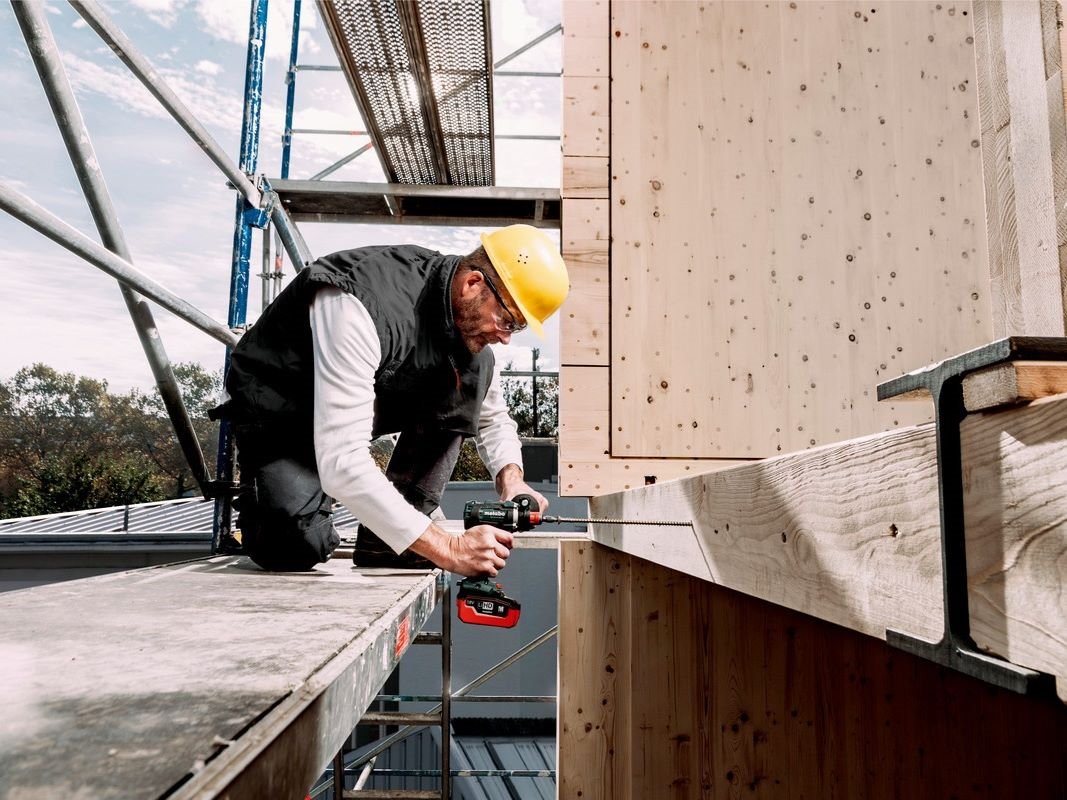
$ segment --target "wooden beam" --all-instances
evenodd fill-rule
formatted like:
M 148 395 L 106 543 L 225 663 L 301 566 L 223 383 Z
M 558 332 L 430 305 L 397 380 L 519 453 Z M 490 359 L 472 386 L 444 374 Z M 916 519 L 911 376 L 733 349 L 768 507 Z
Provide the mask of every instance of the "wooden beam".
M 1024 402 L 1067 392 L 1067 362 L 1020 361 L 995 365 L 966 376 L 963 381 L 964 404 L 968 412 L 974 412 L 996 407 Z
M 932 425 L 910 427 L 748 465 L 592 499 L 591 515 L 617 518 L 692 520 L 693 529 L 640 526 L 593 526 L 595 540 L 690 575 L 883 639 L 888 628 L 933 641 L 941 638 L 943 619 L 935 434 Z M 1067 697 L 1067 501 L 1062 489 L 1067 470 L 1067 396 L 1061 395 L 1007 410 L 971 415 L 962 425 L 972 633 L 978 645 L 1016 663 L 1058 676 L 1062 693 Z
M 562 162 L 561 194 L 564 199 L 579 198 L 604 199 L 608 198 L 608 159 L 603 157 L 585 156 L 570 156 L 564 155 Z
M 1067 709 L 1058 704 L 999 690 L 856 633 L 592 543 L 561 543 L 559 760 L 559 797 L 587 800 L 642 800 L 646 798 L 854 798 L 894 800 L 905 786 L 908 798 L 1061 797 L 1067 784 Z
M 594 239 L 581 241 L 571 240 L 565 242 L 562 254 L 568 269 L 571 291 L 561 312 L 561 334 L 560 339 L 561 363 L 567 365 L 587 366 L 596 365 L 607 367 L 609 355 L 609 302 L 608 241 Z M 566 199 L 564 208 L 568 208 L 572 201 Z
M 631 684 L 630 675 L 629 577 L 627 573 L 631 559 L 621 553 L 592 560 L 585 552 L 596 546 L 584 541 L 561 542 L 560 555 L 561 564 L 558 653 L 560 682 L 559 699 L 557 777 L 560 798 L 623 800 L 623 787 L 628 784 L 629 742 Z M 597 605 L 594 615 L 589 614 L 593 602 Z
M 1067 224 L 1062 207 L 1067 196 L 1067 163 L 1062 81 L 1056 15 L 1048 3 L 981 1 L 974 4 L 975 45 L 990 265 L 993 295 L 993 338 L 1013 335 L 1064 336 L 1063 260 L 1067 257 Z
M 562 150 L 565 155 L 584 156 L 608 156 L 609 106 L 608 77 L 563 77 L 563 129 Z

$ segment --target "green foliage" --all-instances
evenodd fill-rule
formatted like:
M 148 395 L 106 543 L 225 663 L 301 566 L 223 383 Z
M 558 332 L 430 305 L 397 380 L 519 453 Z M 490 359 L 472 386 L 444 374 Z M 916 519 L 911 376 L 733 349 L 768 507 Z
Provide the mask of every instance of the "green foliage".
M 390 458 L 394 449 L 394 440 L 388 436 L 384 436 L 372 441 L 370 448 L 370 453 L 373 460 L 380 470 L 384 473 L 387 467 Z
M 558 378 L 507 377 L 502 380 L 505 399 L 512 417 L 518 425 L 519 435 L 523 437 L 554 437 L 558 435 Z M 533 380 L 537 380 L 536 416 L 534 412 Z
M 5 516 L 23 516 L 150 501 L 181 495 L 187 488 L 195 487 L 160 398 L 134 390 L 125 395 L 109 394 L 106 382 L 59 372 L 41 363 L 20 369 L 10 381 L 0 383 L 0 512 Z M 217 439 L 216 427 L 205 415 L 221 380 L 194 364 L 177 364 L 174 371 L 201 443 L 211 458 Z
M 59 371 L 41 363 L 20 369 L 10 381 L 0 382 L 0 516 L 23 516 L 150 501 L 182 496 L 197 488 L 158 392 L 134 390 L 124 395 L 110 394 L 106 382 Z M 503 388 L 506 402 L 522 437 L 556 436 L 558 428 L 558 379 L 538 378 L 536 422 L 530 378 L 504 378 Z M 221 388 L 221 373 L 209 373 L 199 364 L 175 364 L 173 369 L 194 429 L 210 464 L 217 449 L 218 429 L 206 416 Z M 452 480 L 492 480 L 471 441 L 464 442 Z M 371 456 L 384 472 L 394 444 L 387 436 L 372 443 Z
M 478 454 L 473 440 L 469 439 L 464 441 L 455 467 L 450 479 L 456 481 L 487 481 L 492 479 Z
M 134 388 L 128 396 L 130 412 L 126 424 L 130 433 L 136 437 L 135 446 L 147 455 L 166 479 L 170 496 L 179 497 L 198 487 L 176 438 L 175 432 L 162 399 L 155 389 L 145 393 Z M 208 412 L 215 404 L 222 387 L 222 373 L 208 373 L 201 365 L 192 363 L 178 363 L 173 366 L 173 371 L 194 430 L 209 464 L 213 463 L 218 444 L 218 425 L 208 418 Z

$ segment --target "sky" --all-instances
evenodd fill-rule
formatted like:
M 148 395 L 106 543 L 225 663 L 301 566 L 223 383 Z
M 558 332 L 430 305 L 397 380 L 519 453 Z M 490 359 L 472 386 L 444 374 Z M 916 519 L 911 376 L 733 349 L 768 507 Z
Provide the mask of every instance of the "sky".
M 47 2 L 48 19 L 76 95 L 135 264 L 145 274 L 225 324 L 234 223 L 234 195 L 223 176 L 67 3 Z M 114 279 L 0 211 L 0 380 L 7 380 L 20 368 L 40 361 L 62 371 L 104 380 L 116 392 L 153 386 L 151 373 Z M 239 147 L 249 10 L 248 0 L 103 0 L 103 7 L 236 163 Z M 97 233 L 10 5 L 2 2 L 0 12 L 0 175 L 48 210 L 99 242 Z M 267 33 L 259 172 L 273 178 L 279 174 L 293 8 L 291 0 L 271 0 Z M 300 224 L 313 255 L 370 244 L 413 243 L 450 253 L 466 253 L 476 246 L 479 229 L 389 225 Z M 499 77 L 493 82 L 497 134 L 560 134 L 560 79 Z M 298 72 L 294 128 L 365 129 L 341 72 Z M 497 61 L 560 22 L 560 0 L 492 0 L 493 59 Z M 498 186 L 559 187 L 559 142 L 497 141 Z M 152 309 L 171 362 L 195 361 L 214 371 L 223 365 L 224 346 L 163 309 Z M 293 144 L 290 178 L 308 178 L 368 141 L 354 135 L 297 135 Z M 540 368 L 558 368 L 558 315 L 548 323 L 544 342 L 528 331 L 515 336 L 509 348 L 497 348 L 500 362 L 528 369 L 531 348 L 540 347 Z M 314 2 L 303 0 L 299 64 L 337 64 Z M 507 64 L 505 69 L 559 72 L 562 59 L 558 33 Z M 370 151 L 330 176 L 336 180 L 384 181 L 378 159 Z M 253 323 L 262 306 L 260 284 L 261 234 L 255 233 L 248 321 Z

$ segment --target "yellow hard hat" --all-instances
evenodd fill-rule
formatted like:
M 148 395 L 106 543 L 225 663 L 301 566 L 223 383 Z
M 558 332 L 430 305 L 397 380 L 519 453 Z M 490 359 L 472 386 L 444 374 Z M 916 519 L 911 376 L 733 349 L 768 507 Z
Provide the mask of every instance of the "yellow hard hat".
M 490 233 L 481 233 L 481 242 L 496 271 L 531 329 L 540 337 L 544 339 L 543 322 L 561 306 L 569 291 L 569 280 L 566 266 L 555 243 L 542 231 L 529 225 L 515 224 Z

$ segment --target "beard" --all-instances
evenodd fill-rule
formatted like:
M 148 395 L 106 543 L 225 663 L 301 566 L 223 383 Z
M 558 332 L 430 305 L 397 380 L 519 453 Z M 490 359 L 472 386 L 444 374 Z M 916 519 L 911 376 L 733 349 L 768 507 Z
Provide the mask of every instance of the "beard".
M 453 309 L 453 322 L 457 333 L 471 353 L 477 353 L 490 343 L 481 332 L 482 325 L 481 316 L 482 297 L 458 300 Z

